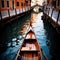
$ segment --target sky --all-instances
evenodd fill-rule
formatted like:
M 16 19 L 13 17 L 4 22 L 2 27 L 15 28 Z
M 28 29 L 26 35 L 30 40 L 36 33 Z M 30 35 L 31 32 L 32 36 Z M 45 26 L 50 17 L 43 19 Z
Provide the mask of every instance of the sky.
M 35 5 L 36 3 L 36 2 L 40 5 L 42 6 L 42 4 L 44 0 L 31 0 L 31 6 Z

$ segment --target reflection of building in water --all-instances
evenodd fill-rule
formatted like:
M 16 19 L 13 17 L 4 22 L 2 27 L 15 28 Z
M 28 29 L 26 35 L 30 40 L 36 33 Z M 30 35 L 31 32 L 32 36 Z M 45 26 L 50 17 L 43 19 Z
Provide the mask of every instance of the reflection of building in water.
M 60 60 L 60 56 L 59 58 L 60 54 L 60 51 L 59 53 L 60 49 L 59 47 L 60 45 L 60 34 L 58 34 L 54 28 L 53 28 L 51 24 L 47 23 L 44 19 L 43 23 L 44 21 L 44 28 L 46 32 L 47 40 L 46 41 L 48 48 L 49 46 L 50 57 L 51 55 L 50 60 Z
M 34 13 L 34 15 L 32 12 L 31 17 L 31 22 L 34 23 L 36 19 L 37 14 Z

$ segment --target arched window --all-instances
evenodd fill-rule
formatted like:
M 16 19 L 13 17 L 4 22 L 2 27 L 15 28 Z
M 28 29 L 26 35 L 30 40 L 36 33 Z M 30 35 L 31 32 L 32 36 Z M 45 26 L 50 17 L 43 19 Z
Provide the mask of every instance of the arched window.
M 9 1 L 7 1 L 7 7 L 9 7 Z
M 19 2 L 17 2 L 17 6 L 19 6 Z

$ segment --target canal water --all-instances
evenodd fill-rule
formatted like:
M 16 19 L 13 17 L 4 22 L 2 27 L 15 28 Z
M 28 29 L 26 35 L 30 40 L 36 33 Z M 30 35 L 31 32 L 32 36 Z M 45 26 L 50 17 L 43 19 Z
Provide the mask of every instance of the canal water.
M 41 16 L 43 16 L 43 12 L 36 13 L 32 12 L 30 15 L 30 13 L 26 15 L 25 16 L 20 18 L 21 19 L 16 19 L 16 20 L 10 23 L 5 27 L 3 37 L 2 36 L 3 40 L 4 41 L 0 41 L 0 45 L 1 47 L 0 52 L 2 52 L 0 55 L 0 60 L 15 60 L 15 59 L 17 52 L 21 45 L 24 39 L 25 35 L 29 28 L 30 22 L 31 19 L 33 29 L 35 33 L 39 43 L 42 49 L 43 55 L 43 60 L 47 60 L 46 59 L 47 56 L 48 60 L 60 60 L 58 58 L 60 57 L 59 52 L 59 46 L 60 46 L 59 42 L 60 38 L 59 35 L 51 25 L 51 24 L 46 22 L 46 21 L 41 19 Z

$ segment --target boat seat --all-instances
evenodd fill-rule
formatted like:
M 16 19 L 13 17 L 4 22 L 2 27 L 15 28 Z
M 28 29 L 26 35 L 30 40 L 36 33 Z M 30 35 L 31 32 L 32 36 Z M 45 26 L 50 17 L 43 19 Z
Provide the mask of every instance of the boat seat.
M 39 52 L 39 50 L 19 50 L 22 52 Z
M 20 59 L 25 60 L 38 60 L 38 52 L 34 51 L 30 52 L 23 52 L 22 54 L 22 58 Z
M 25 39 L 25 41 L 30 42 L 36 41 L 36 39 Z

